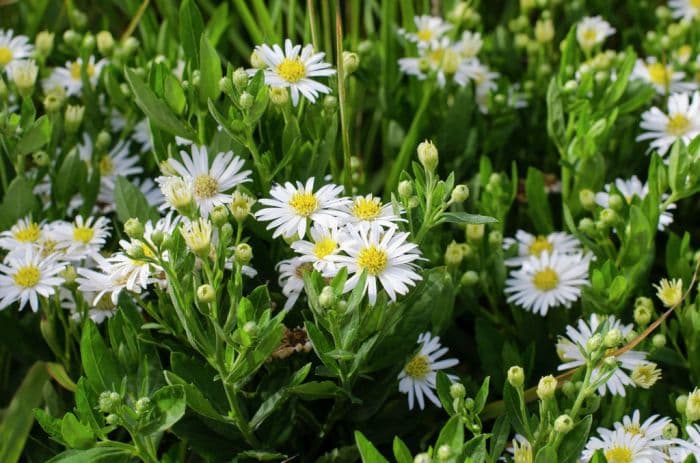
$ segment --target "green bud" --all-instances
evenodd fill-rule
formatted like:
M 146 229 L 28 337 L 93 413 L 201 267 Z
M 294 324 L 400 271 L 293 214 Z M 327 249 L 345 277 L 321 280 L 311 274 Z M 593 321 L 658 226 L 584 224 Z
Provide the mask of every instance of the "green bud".
M 674 423 L 670 422 L 664 426 L 664 427 L 662 431 L 662 436 L 666 439 L 670 439 L 668 440 L 675 439 L 678 435 L 678 428 Z
M 409 180 L 404 180 L 399 183 L 398 188 L 398 192 L 400 197 L 404 198 L 409 198 L 413 193 L 413 186 L 411 181 Z
M 484 235 L 485 229 L 485 224 L 466 224 L 466 238 L 468 242 L 472 243 L 476 243 L 482 240 Z
M 238 68 L 233 72 L 232 77 L 232 82 L 233 84 L 239 92 L 244 90 L 247 86 L 249 81 L 249 77 L 247 72 L 242 68 Z
M 228 223 L 228 211 L 225 205 L 216 205 L 212 210 L 210 214 L 210 218 L 212 222 L 215 226 L 220 227 L 227 223 Z
M 476 405 L 474 399 L 471 398 L 467 398 L 464 403 L 466 409 L 470 411 L 472 411 Z
M 635 323 L 641 327 L 645 327 L 650 321 L 652 316 L 652 312 L 648 308 L 647 306 L 643 305 L 637 305 L 634 310 L 634 317 Z
M 138 245 L 134 245 L 127 251 L 127 255 L 131 258 L 135 260 L 140 260 L 144 258 L 145 257 L 145 253 L 142 246 Z
M 489 244 L 492 248 L 496 250 L 500 250 L 502 247 L 503 240 L 503 236 L 501 232 L 496 230 L 489 232 L 488 240 Z
M 360 63 L 360 59 L 357 53 L 352 52 L 344 51 L 342 57 L 343 55 L 343 67 L 345 75 L 348 76 L 357 70 Z
M 688 399 L 688 395 L 683 394 L 685 395 L 681 395 L 676 398 L 675 403 L 676 411 L 680 414 L 684 414 L 687 406 Z
M 444 444 L 439 447 L 437 452 L 438 458 L 441 461 L 445 461 L 449 459 L 452 455 L 452 451 L 449 445 L 445 444 Z
M 324 110 L 331 114 L 335 114 L 336 111 L 338 106 L 338 101 L 336 97 L 332 95 L 327 95 L 326 97 L 325 95 L 323 102 L 323 106 Z
M 595 193 L 589 189 L 583 189 L 579 191 L 579 200 L 583 207 L 588 210 L 593 210 L 596 206 L 595 197 Z
M 603 342 L 606 348 L 615 348 L 619 346 L 622 342 L 623 338 L 622 334 L 620 330 L 615 328 L 610 330 L 606 333 L 604 337 Z
M 336 300 L 336 296 L 334 292 L 332 287 L 326 285 L 322 290 L 319 296 L 319 302 L 320 306 L 326 309 L 330 308 L 334 305 Z
M 251 246 L 246 243 L 241 243 L 236 246 L 234 254 L 237 261 L 242 264 L 247 264 L 252 260 L 253 252 Z
M 69 134 L 75 134 L 79 129 L 82 123 L 84 115 L 85 110 L 85 106 L 73 105 L 68 105 L 65 112 L 65 131 Z
M 89 32 L 84 35 L 81 46 L 82 51 L 89 54 L 92 53 L 96 45 L 95 37 L 90 33 Z
M 51 53 L 54 45 L 54 33 L 46 31 L 42 31 L 37 34 L 35 40 L 35 44 L 36 50 L 38 54 L 44 57 L 48 57 Z
M 225 76 L 220 79 L 218 83 L 219 89 L 221 92 L 227 95 L 231 95 L 233 92 L 233 88 L 234 88 L 232 80 L 227 76 Z
M 661 348 L 665 347 L 666 343 L 666 338 L 664 334 L 660 333 L 657 334 L 652 337 L 652 343 L 655 348 Z
M 447 247 L 444 255 L 445 263 L 449 267 L 456 267 L 460 265 L 463 259 L 462 247 L 453 240 Z
M 273 105 L 278 106 L 283 106 L 289 103 L 289 94 L 287 89 L 282 87 L 271 87 L 269 91 L 270 102 L 271 101 Z
M 141 397 L 143 398 L 138 399 L 136 403 L 135 402 L 135 407 L 134 409 L 137 415 L 141 416 L 146 413 L 150 409 L 151 403 L 150 399 L 146 397 Z
M 110 31 L 104 30 L 97 33 L 96 38 L 96 42 L 97 48 L 102 55 L 106 57 L 111 56 L 114 50 L 115 42 L 113 37 Z
M 417 455 L 416 455 L 413 461 L 415 463 L 431 463 L 431 459 L 429 455 L 426 453 L 421 453 Z
M 239 100 L 239 104 L 243 110 L 247 110 L 251 108 L 255 102 L 255 98 L 248 92 L 244 92 L 240 95 Z
M 258 333 L 258 327 L 255 321 L 249 321 L 245 323 L 243 327 L 243 331 L 251 337 L 255 337 Z
M 509 368 L 507 375 L 508 381 L 512 387 L 519 388 L 523 387 L 524 381 L 524 370 L 519 366 L 514 366 Z
M 83 29 L 86 27 L 88 19 L 86 14 L 76 8 L 71 8 L 69 18 L 72 25 L 79 29 Z
M 549 375 L 541 378 L 538 384 L 536 391 L 538 397 L 542 400 L 547 400 L 553 398 L 555 394 L 557 387 L 557 380 L 553 375 Z
M 142 239 L 144 235 L 144 226 L 138 218 L 132 217 L 127 220 L 124 225 L 124 230 L 127 235 L 131 238 L 138 239 Z
M 623 199 L 620 195 L 616 194 L 610 194 L 609 197 L 608 203 L 610 208 L 616 211 L 621 211 L 624 206 L 625 201 Z
M 570 381 L 568 381 L 563 384 L 562 388 L 561 388 L 563 393 L 569 398 L 573 398 L 576 393 L 576 388 L 574 384 Z
M 578 228 L 583 232 L 590 235 L 591 234 L 595 232 L 595 224 L 593 220 L 587 217 L 583 217 L 579 222 Z
M 465 201 L 469 198 L 470 192 L 468 186 L 462 184 L 455 186 L 451 194 L 451 201 L 457 203 L 461 203 Z
M 208 304 L 214 301 L 216 297 L 216 292 L 214 288 L 209 284 L 202 284 L 197 289 L 197 297 L 199 302 L 204 304 Z
M 112 139 L 111 135 L 107 131 L 103 130 L 98 133 L 95 142 L 95 149 L 98 151 L 107 151 L 111 145 Z
M 588 352 L 593 352 L 599 349 L 603 342 L 603 339 L 600 333 L 596 333 L 590 338 L 588 340 L 586 344 L 586 348 Z
M 451 384 L 450 389 L 450 396 L 454 399 L 460 399 L 465 397 L 466 395 L 466 391 L 465 386 L 460 383 L 455 382 Z
M 472 270 L 469 270 L 462 275 L 460 279 L 460 284 L 468 287 L 473 286 L 479 282 L 479 276 L 477 272 Z
M 127 53 L 127 57 L 133 53 L 138 49 L 140 45 L 139 41 L 135 37 L 131 36 L 124 41 L 123 46 L 124 51 Z
M 151 241 L 154 246 L 159 247 L 162 245 L 165 240 L 165 235 L 163 231 L 159 230 L 154 230 L 151 235 Z
M 426 140 L 418 145 L 417 151 L 419 160 L 421 164 L 422 164 L 426 171 L 430 172 L 434 172 L 439 162 L 439 158 L 438 151 L 434 144 L 430 141 Z
M 39 167 L 44 167 L 49 165 L 50 163 L 50 159 L 49 154 L 42 150 L 39 151 L 37 151 L 32 155 L 32 159 L 35 165 Z
M 611 226 L 615 225 L 618 221 L 619 217 L 614 210 L 610 208 L 606 208 L 601 211 L 600 215 L 600 219 L 605 226 Z
M 572 418 L 565 414 L 559 416 L 555 421 L 554 426 L 554 430 L 558 433 L 565 434 L 569 432 L 573 429 L 574 424 Z
M 119 417 L 115 414 L 109 414 L 105 419 L 106 423 L 109 425 L 115 425 L 119 424 Z
M 572 93 L 576 91 L 578 87 L 578 83 L 574 80 L 570 80 L 565 83 L 564 88 L 564 92 L 567 93 Z
M 71 29 L 64 31 L 63 37 L 63 41 L 71 47 L 75 48 L 79 48 L 81 40 L 81 36 L 75 31 Z

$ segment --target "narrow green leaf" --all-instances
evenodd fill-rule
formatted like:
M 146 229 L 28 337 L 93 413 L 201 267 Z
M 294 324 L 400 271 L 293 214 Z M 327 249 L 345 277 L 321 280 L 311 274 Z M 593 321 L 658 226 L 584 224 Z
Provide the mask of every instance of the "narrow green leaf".
M 199 98 L 201 106 L 206 108 L 208 100 L 216 101 L 220 94 L 219 82 L 222 77 L 221 61 L 216 50 L 209 41 L 206 35 L 202 34 L 200 41 L 200 75 Z
M 480 224 L 495 223 L 499 221 L 496 218 L 488 216 L 474 214 L 470 214 L 465 212 L 450 212 L 442 214 L 442 220 L 443 222 L 459 224 Z
M 22 156 L 36 151 L 48 143 L 51 137 L 51 125 L 47 116 L 41 116 L 23 135 L 17 144 L 15 150 L 16 156 Z
M 200 12 L 196 5 L 194 0 L 184 0 L 180 7 L 179 14 L 180 40 L 184 52 L 184 56 L 190 59 L 194 68 L 199 68 L 199 45 L 200 37 L 204 30 L 204 23 Z
M 383 457 L 382 455 L 366 437 L 359 431 L 355 431 L 355 440 L 363 463 L 388 463 L 388 460 Z

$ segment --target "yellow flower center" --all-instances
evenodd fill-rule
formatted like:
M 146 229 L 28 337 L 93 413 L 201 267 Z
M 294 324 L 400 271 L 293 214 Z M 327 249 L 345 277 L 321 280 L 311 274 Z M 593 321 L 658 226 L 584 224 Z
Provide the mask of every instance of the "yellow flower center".
M 433 37 L 433 31 L 429 29 L 422 29 L 418 31 L 417 30 L 416 37 L 417 37 L 419 41 L 424 42 L 430 41 Z
M 372 245 L 360 251 L 358 258 L 357 263 L 360 268 L 367 271 L 369 275 L 375 276 L 383 272 L 387 265 L 388 261 L 388 257 L 385 251 L 378 249 L 376 246 Z
M 218 192 L 219 186 L 217 180 L 210 176 L 206 174 L 201 174 L 194 178 L 194 191 L 195 195 L 199 198 L 208 198 L 214 196 Z
M 436 65 L 440 65 L 443 59 L 443 58 L 445 51 L 442 47 L 437 49 L 433 50 L 428 53 L 428 57 L 433 64 Z
M 535 238 L 535 239 L 530 245 L 528 249 L 530 254 L 534 256 L 539 256 L 542 252 L 546 251 L 550 253 L 553 251 L 553 246 L 548 240 L 546 236 L 540 235 Z
M 622 447 L 616 446 L 604 452 L 604 454 L 608 463 L 632 463 L 632 453 L 631 449 L 627 447 Z
M 104 176 L 110 175 L 114 170 L 114 164 L 109 154 L 102 157 L 99 163 L 99 167 L 101 175 Z
M 41 254 L 43 257 L 47 257 L 52 254 L 56 249 L 57 244 L 58 246 L 58 242 L 54 240 L 46 239 L 48 240 L 43 241 L 41 245 L 42 245 L 41 250 Z
M 559 279 L 557 273 L 550 267 L 546 267 L 542 270 L 541 270 L 534 275 L 532 282 L 536 288 L 542 291 L 548 291 L 553 289 L 557 287 Z
M 686 133 L 686 132 L 690 126 L 690 121 L 684 114 L 678 113 L 670 117 L 669 118 L 666 128 L 667 132 L 675 136 L 680 136 Z
M 81 227 L 75 227 L 73 232 L 73 236 L 74 240 L 82 243 L 87 244 L 91 241 L 94 236 L 94 229 L 89 227 L 83 226 Z
M 329 238 L 325 238 L 317 242 L 314 247 L 314 254 L 318 259 L 322 259 L 331 254 L 335 251 L 337 245 L 335 241 Z
M 597 35 L 596 30 L 592 28 L 588 28 L 583 31 L 582 36 L 583 40 L 587 43 L 591 43 L 596 41 Z
M 635 423 L 633 423 L 626 427 L 625 426 L 625 431 L 626 431 L 631 434 L 636 435 L 643 435 L 643 433 L 639 425 Z
M 306 193 L 296 192 L 291 199 L 288 204 L 293 208 L 295 213 L 302 216 L 307 217 L 311 215 L 318 207 L 318 202 L 315 196 L 311 193 Z
M 691 4 L 693 8 L 700 10 L 700 0 L 690 0 L 690 4 Z M 700 11 L 697 11 L 696 14 L 700 13 Z
M 13 57 L 13 55 L 12 50 L 7 47 L 0 47 L 0 66 L 4 66 L 11 62 Z
M 41 232 L 38 224 L 31 222 L 26 227 L 19 230 L 14 234 L 15 239 L 20 242 L 26 243 L 31 242 L 36 242 L 40 237 Z
M 77 80 L 81 80 L 81 64 L 76 61 L 70 64 L 70 74 L 73 79 Z M 93 64 L 89 63 L 86 70 L 88 78 L 92 78 L 95 73 L 95 69 Z
M 670 82 L 671 73 L 669 69 L 661 63 L 652 63 L 647 65 L 647 69 L 650 80 L 655 84 L 660 85 L 667 86 Z
M 407 375 L 412 378 L 417 379 L 423 379 L 427 376 L 430 371 L 430 365 L 429 360 L 427 356 L 422 354 L 418 354 L 411 359 L 406 365 L 404 369 Z
M 278 65 L 276 70 L 278 75 L 288 82 L 293 83 L 299 82 L 303 78 L 306 76 L 306 67 L 297 57 L 292 59 L 286 58 Z
M 352 210 L 353 214 L 357 217 L 363 220 L 370 220 L 376 218 L 380 214 L 381 210 L 381 204 L 379 198 L 366 198 L 362 197 L 355 200 Z
M 40 271 L 38 267 L 34 265 L 29 265 L 21 268 L 14 274 L 13 279 L 17 285 L 26 288 L 31 288 L 35 286 L 40 280 L 41 275 Z

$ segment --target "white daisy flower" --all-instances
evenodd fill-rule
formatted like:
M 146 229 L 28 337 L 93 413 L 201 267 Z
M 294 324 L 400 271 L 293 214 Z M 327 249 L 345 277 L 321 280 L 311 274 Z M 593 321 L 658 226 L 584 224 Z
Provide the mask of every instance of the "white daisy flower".
M 669 0 L 668 6 L 671 8 L 673 17 L 678 19 L 682 19 L 688 21 L 692 21 L 700 16 L 700 3 L 696 0 Z
M 519 266 L 528 260 L 530 256 L 538 257 L 544 252 L 552 253 L 556 252 L 561 255 L 566 255 L 579 253 L 582 251 L 580 243 L 576 237 L 564 232 L 554 232 L 547 235 L 534 235 L 519 229 L 513 238 L 508 237 L 503 240 L 503 249 L 506 250 L 517 244 L 517 257 L 510 258 L 505 260 L 505 265 L 510 266 Z
M 102 297 L 95 305 L 91 302 L 95 300 L 96 294 L 91 292 L 80 292 L 87 305 L 87 317 L 97 324 L 102 323 L 116 314 L 118 307 L 108 298 Z M 59 291 L 61 303 L 61 307 L 71 312 L 71 319 L 80 322 L 84 315 L 81 311 L 72 292 L 60 287 Z
M 292 258 L 281 261 L 277 264 L 276 268 L 279 273 L 278 283 L 282 288 L 282 293 L 287 299 L 283 309 L 287 311 L 291 309 L 304 289 L 304 274 L 308 271 L 312 271 L 313 267 L 311 263 L 302 261 L 299 257 Z
M 0 247 L 10 252 L 23 251 L 27 248 L 38 247 L 43 234 L 42 229 L 42 225 L 33 221 L 30 217 L 24 217 L 11 227 L 10 230 L 3 231 L 0 235 Z
M 148 204 L 158 209 L 162 208 L 165 203 L 165 197 L 157 184 L 151 178 L 145 178 L 141 180 L 136 179 L 133 182 L 139 189 L 146 199 Z
M 700 459 L 700 425 L 697 424 L 693 425 L 689 425 L 685 428 L 688 435 L 688 441 L 677 439 L 677 447 L 669 453 L 675 458 L 671 461 L 684 461 L 691 453 L 696 459 Z
M 631 463 L 635 462 L 644 463 L 665 463 L 667 458 L 657 449 L 649 445 L 649 441 L 642 436 L 626 432 L 622 428 L 612 432 L 596 437 L 591 438 L 586 445 L 582 455 L 582 460 L 586 462 L 590 461 L 596 451 L 601 449 L 608 463 Z
M 152 258 L 156 256 L 149 247 L 139 240 L 133 239 L 129 241 L 125 240 L 120 240 L 119 245 L 125 251 L 116 253 L 107 259 L 109 264 L 109 277 L 116 284 L 121 285 L 129 291 L 139 293 L 157 280 L 151 277 L 153 272 L 162 270 L 159 266 L 150 262 L 136 258 L 132 258 L 129 254 L 133 253 L 135 248 L 140 248 L 144 256 Z
M 483 45 L 483 41 L 480 32 L 463 31 L 461 39 L 457 44 L 457 48 L 463 58 L 467 59 L 476 58 Z
M 576 33 L 577 40 L 582 49 L 586 50 L 590 50 L 596 46 L 603 43 L 607 37 L 611 36 L 615 33 L 615 29 L 599 15 L 594 17 L 585 17 L 578 23 Z
M 313 104 L 320 94 L 327 94 L 332 91 L 329 87 L 314 80 L 315 77 L 322 77 L 334 75 L 336 71 L 332 69 L 330 64 L 323 62 L 325 52 L 314 53 L 313 46 L 309 44 L 302 48 L 301 45 L 293 45 L 290 39 L 285 39 L 284 50 L 276 44 L 271 47 L 265 44 L 256 47 L 256 51 L 268 67 L 264 71 L 266 84 L 272 87 L 290 88 L 293 106 L 298 104 L 300 94 L 307 98 Z M 257 70 L 252 70 L 253 75 Z
M 685 77 L 685 73 L 680 71 L 675 71 L 671 64 L 664 64 L 660 62 L 654 57 L 647 57 L 645 61 L 638 58 L 630 78 L 642 80 L 653 86 L 659 94 L 663 94 L 679 92 L 679 93 L 696 90 L 697 84 L 690 82 L 681 82 Z
M 56 67 L 48 78 L 43 81 L 43 86 L 46 92 L 58 86 L 65 88 L 67 96 L 79 96 L 83 88 L 82 72 L 83 62 L 81 58 L 77 58 L 74 62 L 67 62 L 65 67 Z M 91 54 L 85 67 L 89 82 L 93 87 L 96 85 L 102 70 L 108 62 L 104 59 L 95 62 L 95 57 Z
M 521 269 L 511 271 L 506 283 L 505 292 L 508 296 L 506 301 L 517 304 L 524 309 L 545 317 L 550 308 L 560 306 L 568 308 L 580 297 L 583 286 L 589 285 L 588 276 L 589 264 L 592 257 L 590 254 L 581 254 L 567 255 L 556 252 L 551 253 L 544 251 L 538 256 L 531 256 L 523 262 Z
M 444 36 L 436 45 L 420 50 L 420 57 L 413 57 L 401 58 L 398 62 L 400 70 L 405 74 L 414 76 L 421 80 L 427 79 L 429 73 L 434 73 L 439 87 L 445 87 L 448 76 L 453 76 L 456 83 L 463 87 L 466 83 L 466 79 L 458 80 L 457 75 L 463 60 L 457 48 L 453 46 L 448 38 Z
M 416 32 L 408 32 L 403 29 L 399 29 L 399 33 L 403 35 L 408 41 L 416 43 L 419 49 L 433 47 L 437 46 L 440 41 L 446 33 L 451 29 L 451 25 L 445 22 L 442 18 L 433 16 L 424 15 L 414 17 L 414 23 L 416 28 Z
M 648 195 L 648 183 L 642 183 L 638 177 L 635 175 L 626 180 L 619 178 L 614 181 L 614 186 L 628 204 L 631 204 L 634 198 L 637 197 L 642 200 Z M 657 227 L 660 232 L 673 222 L 673 213 L 668 211 L 673 210 L 677 207 L 675 203 L 670 203 L 666 209 L 661 211 Z M 605 184 L 605 191 L 596 193 L 595 198 L 597 204 L 605 208 L 609 207 L 609 198 L 612 191 L 613 184 Z M 664 193 L 661 197 L 663 202 L 670 196 Z
M 558 370 L 566 370 L 584 365 L 588 354 L 587 341 L 597 332 L 602 330 L 601 325 L 605 319 L 600 319 L 596 314 L 592 314 L 588 322 L 582 319 L 579 320 L 576 327 L 570 325 L 566 327 L 566 337 L 560 337 L 556 346 L 557 352 L 563 363 L 559 365 Z M 614 395 L 625 396 L 625 386 L 637 387 L 628 374 L 639 365 L 646 363 L 647 352 L 629 350 L 615 358 L 619 363 L 619 367 L 615 370 L 606 383 L 599 386 L 598 391 L 600 395 L 605 395 L 607 390 Z M 632 324 L 624 325 L 613 316 L 609 316 L 607 320 L 606 331 L 600 333 L 603 337 L 609 330 L 618 329 L 624 337 L 634 329 Z M 591 381 L 595 382 L 600 378 L 601 370 L 597 367 L 592 372 Z
M 351 202 L 344 205 L 339 209 L 347 214 L 343 219 L 344 222 L 353 226 L 363 228 L 375 228 L 380 231 L 391 228 L 397 228 L 397 222 L 406 220 L 400 217 L 400 213 L 395 213 L 392 203 L 382 204 L 381 199 L 368 193 L 367 195 L 354 197 Z
M 311 263 L 315 269 L 319 271 L 324 277 L 334 277 L 338 270 L 338 259 L 344 234 L 337 227 L 333 226 L 328 227 L 317 223 L 310 230 L 312 241 L 298 240 L 290 245 L 299 255 L 299 261 Z
M 455 81 L 461 85 L 465 85 L 469 81 L 475 82 L 475 99 L 482 113 L 488 113 L 488 97 L 498 86 L 496 80 L 501 74 L 492 71 L 484 64 L 477 59 L 471 59 L 461 63 L 459 68 L 455 76 Z
M 57 286 L 63 283 L 64 279 L 57 274 L 65 268 L 65 264 L 57 261 L 52 258 L 44 258 L 36 251 L 27 247 L 22 255 L 17 254 L 6 257 L 5 263 L 0 264 L 0 310 L 19 300 L 20 311 L 29 301 L 31 309 L 36 313 L 39 308 L 39 296 L 48 297 L 55 293 Z
M 95 161 L 100 172 L 100 178 L 101 188 L 98 196 L 98 200 L 105 203 L 112 202 L 116 179 L 119 175 L 125 177 L 142 173 L 143 169 L 139 164 L 139 157 L 130 155 L 128 143 L 124 141 L 120 141 L 107 153 L 99 153 L 95 151 L 93 142 L 87 133 L 83 133 L 83 141 L 77 145 L 77 148 L 80 159 L 86 162 L 88 167 L 88 171 L 91 172 Z M 93 159 L 99 155 L 99 160 Z
M 624 416 L 621 421 L 614 423 L 614 428 L 623 430 L 631 434 L 640 435 L 648 440 L 650 445 L 660 447 L 666 446 L 669 442 L 663 437 L 663 430 L 666 425 L 672 422 L 670 418 L 653 415 L 648 418 L 643 422 L 641 422 L 639 410 L 635 410 L 631 416 Z M 600 434 L 601 429 L 597 430 Z
M 281 235 L 287 239 L 296 235 L 300 240 L 305 236 L 307 227 L 311 222 L 320 224 L 328 227 L 336 224 L 343 214 L 338 209 L 348 200 L 337 197 L 343 190 L 342 186 L 331 184 L 322 186 L 318 191 L 314 192 L 314 178 L 309 178 L 304 186 L 301 182 L 296 182 L 296 186 L 289 182 L 282 185 L 274 185 L 270 192 L 271 198 L 260 199 L 259 203 L 269 207 L 258 210 L 254 215 L 260 221 L 270 222 L 266 229 L 274 229 L 273 239 Z
M 15 36 L 13 30 L 4 30 L 0 29 L 0 69 L 4 69 L 7 71 L 12 64 L 16 62 L 30 57 L 34 48 L 29 42 L 28 37 L 21 35 Z
M 438 336 L 433 337 L 429 331 L 419 335 L 418 342 L 420 349 L 406 364 L 398 376 L 399 382 L 399 391 L 408 395 L 408 401 L 409 409 L 412 410 L 416 399 L 420 410 L 425 408 L 425 396 L 436 406 L 441 407 L 441 403 L 433 391 L 436 389 L 436 378 L 437 372 L 457 365 L 459 361 L 455 358 L 438 360 L 448 352 L 447 347 L 442 347 Z M 453 375 L 448 375 L 453 382 L 457 378 Z
M 691 101 L 689 93 L 677 93 L 670 96 L 668 100 L 668 114 L 664 113 L 658 107 L 653 107 L 642 114 L 642 119 L 640 126 L 645 132 L 636 137 L 637 141 L 653 139 L 648 150 L 657 150 L 661 156 L 665 155 L 676 140 L 682 140 L 686 147 L 700 132 L 700 92 L 694 92 Z
M 98 270 L 94 270 L 89 268 L 78 268 L 76 282 L 80 291 L 84 293 L 86 299 L 90 305 L 95 306 L 102 304 L 109 304 L 116 305 L 121 291 L 125 289 L 130 275 L 126 274 L 123 276 L 113 271 L 112 264 L 105 258 L 99 256 L 95 259 L 98 265 Z M 140 293 L 142 287 L 135 287 L 135 292 Z M 107 295 L 108 302 L 103 302 L 104 296 Z
M 81 216 L 77 216 L 72 224 L 65 222 L 55 228 L 55 232 L 56 236 L 59 241 L 57 245 L 65 253 L 64 258 L 70 260 L 80 260 L 89 257 L 93 257 L 100 252 L 110 234 L 109 220 L 105 217 L 89 217 L 85 219 Z
M 377 297 L 377 283 L 379 282 L 391 300 L 395 301 L 398 295 L 405 295 L 410 287 L 423 278 L 416 272 L 416 261 L 422 258 L 417 245 L 407 241 L 409 234 L 398 232 L 392 228 L 382 232 L 376 229 L 364 229 L 351 227 L 347 227 L 348 235 L 342 246 L 347 255 L 337 258 L 341 263 L 346 265 L 351 276 L 345 283 L 344 291 L 350 291 L 357 285 L 363 272 L 367 275 L 363 292 L 368 294 L 370 304 L 375 305 Z

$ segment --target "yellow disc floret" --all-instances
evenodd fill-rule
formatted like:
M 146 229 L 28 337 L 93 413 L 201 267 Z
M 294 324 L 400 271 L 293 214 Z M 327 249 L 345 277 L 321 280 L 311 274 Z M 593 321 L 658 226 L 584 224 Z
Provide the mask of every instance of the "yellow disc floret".
M 406 365 L 404 369 L 407 375 L 412 378 L 417 379 L 425 379 L 430 371 L 430 364 L 429 360 L 427 356 L 423 354 L 418 354 L 411 359 Z
M 292 59 L 288 58 L 283 59 L 276 69 L 278 75 L 285 80 L 291 83 L 296 83 L 306 76 L 306 68 L 305 66 L 298 57 Z
M 40 281 L 41 273 L 38 267 L 34 265 L 30 265 L 28 266 L 19 268 L 13 277 L 14 280 L 17 285 L 26 288 L 31 288 L 37 285 L 38 282 Z
M 294 194 L 288 204 L 293 208 L 295 213 L 302 216 L 307 217 L 314 213 L 318 207 L 318 202 L 315 196 L 311 193 L 304 193 L 298 192 Z
M 367 271 L 369 275 L 375 276 L 383 272 L 388 263 L 388 256 L 386 252 L 373 245 L 362 249 L 358 256 L 357 263 L 360 269 Z
M 546 267 L 534 275 L 532 282 L 536 288 L 542 291 L 548 291 L 553 289 L 557 287 L 559 279 L 557 273 L 550 267 Z

